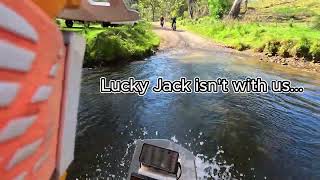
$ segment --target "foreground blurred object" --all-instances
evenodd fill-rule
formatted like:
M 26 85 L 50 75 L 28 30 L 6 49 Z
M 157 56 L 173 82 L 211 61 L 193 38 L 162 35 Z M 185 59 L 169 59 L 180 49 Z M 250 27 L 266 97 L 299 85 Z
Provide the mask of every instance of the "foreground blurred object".
M 78 105 L 81 75 L 81 70 L 85 46 L 84 38 L 72 33 L 61 33 L 54 23 L 52 18 L 61 11 L 63 7 L 76 7 L 79 2 L 75 0 L 45 1 L 35 0 L 35 2 L 28 0 L 19 1 L 1 0 L 0 5 L 0 176 L 2 180 L 13 179 L 39 179 L 43 180 L 65 178 L 65 173 L 73 158 Z
M 62 9 L 67 8 L 78 8 L 80 4 L 81 0 L 56 0 L 52 1 L 40 0 L 31 0 L 34 2 L 47 14 L 52 18 L 54 18 L 59 14 Z
M 97 2 L 94 0 L 81 0 L 81 5 L 79 9 L 65 9 L 58 17 L 66 20 L 67 27 L 73 27 L 73 21 L 90 22 L 97 22 L 101 23 L 105 27 L 114 24 L 133 24 L 137 22 L 140 18 L 139 13 L 133 10 L 129 10 L 126 6 L 123 0 L 110 0 L 107 2 Z

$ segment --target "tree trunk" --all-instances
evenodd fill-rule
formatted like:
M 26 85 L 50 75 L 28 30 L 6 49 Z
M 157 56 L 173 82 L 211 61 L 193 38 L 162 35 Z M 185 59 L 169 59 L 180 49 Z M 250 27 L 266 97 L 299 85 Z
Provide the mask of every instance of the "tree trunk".
M 242 0 L 235 0 L 230 11 L 228 16 L 233 19 L 237 18 L 238 17 L 240 13 Z
M 244 6 L 245 12 L 243 13 L 246 13 L 248 9 L 248 0 L 244 0 Z
M 192 5 L 190 8 L 189 6 L 189 13 L 192 20 L 194 17 L 194 13 Z
M 194 17 L 194 7 L 193 9 L 194 5 L 194 0 L 188 0 L 189 12 L 189 14 L 192 20 Z
M 155 8 L 154 7 L 150 8 L 152 9 L 152 21 L 155 22 Z

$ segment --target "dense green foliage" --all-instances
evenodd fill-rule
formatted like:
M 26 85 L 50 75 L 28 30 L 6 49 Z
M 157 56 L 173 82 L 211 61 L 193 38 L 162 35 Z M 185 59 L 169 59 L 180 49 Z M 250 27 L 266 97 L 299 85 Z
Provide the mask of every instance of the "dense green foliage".
M 187 1 L 185 0 L 140 0 L 138 4 L 138 9 L 143 18 L 147 19 L 148 20 L 157 21 L 162 16 L 169 18 L 174 16 L 179 17 L 185 16 L 184 15 L 184 14 L 188 9 Z
M 313 60 L 320 61 L 319 57 L 320 51 L 320 31 L 315 30 L 302 24 L 291 26 L 287 23 L 280 24 L 274 23 L 241 22 L 239 21 L 226 21 L 214 20 L 211 18 L 207 17 L 197 20 L 199 21 L 182 21 L 180 25 L 189 30 L 195 32 L 210 38 L 217 42 L 239 50 L 253 49 L 260 52 L 264 52 L 273 55 L 280 55 L 284 57 L 296 56 L 297 57 L 303 57 L 309 60 Z
M 140 0 L 131 6 L 139 11 L 143 18 L 149 20 L 156 21 L 162 16 L 166 17 L 167 19 L 173 17 L 173 16 L 183 18 L 181 19 L 187 18 L 191 18 L 195 19 L 210 15 L 214 18 L 222 18 L 230 9 L 234 0 Z
M 64 20 L 60 19 L 56 19 L 56 23 L 64 30 L 77 32 L 82 34 L 86 39 L 86 48 L 84 62 L 84 67 L 97 67 L 106 65 L 114 63 L 118 63 L 135 60 L 139 60 L 145 57 L 152 55 L 155 51 L 160 43 L 160 39 L 152 32 L 152 28 L 151 24 L 142 21 L 134 26 L 130 25 L 126 25 L 115 27 L 102 28 L 100 24 L 90 23 L 90 27 L 75 22 L 73 28 L 67 28 L 65 25 Z
M 208 0 L 208 4 L 210 12 L 210 15 L 215 18 L 222 18 L 224 14 L 229 11 L 233 1 L 231 0 Z
M 175 16 L 182 18 L 190 18 L 191 16 L 190 9 L 195 19 L 210 15 L 212 18 L 220 19 L 227 15 L 234 1 L 235 0 L 126 0 L 134 3 L 131 6 L 140 12 L 144 19 L 157 21 L 162 16 L 168 18 Z M 291 1 L 285 0 L 248 0 L 249 4 L 248 5 L 249 9 L 245 8 L 245 0 L 242 0 L 241 18 L 248 19 L 252 19 L 262 21 L 286 21 L 290 20 L 303 21 L 311 21 L 313 17 L 320 14 L 320 5 L 319 0 L 295 0 Z
M 135 60 L 151 55 L 159 44 L 159 39 L 151 30 L 150 24 L 144 23 L 140 23 L 134 27 L 130 26 L 126 26 L 114 27 L 108 28 L 102 31 L 97 29 L 96 31 L 90 30 L 83 33 L 86 35 L 87 41 L 87 45 L 86 49 L 84 66 L 86 67 L 101 66 L 116 62 Z

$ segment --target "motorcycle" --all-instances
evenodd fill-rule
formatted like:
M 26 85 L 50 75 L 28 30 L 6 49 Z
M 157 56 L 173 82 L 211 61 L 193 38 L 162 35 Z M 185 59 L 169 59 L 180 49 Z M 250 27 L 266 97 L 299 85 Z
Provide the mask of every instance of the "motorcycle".
M 173 31 L 176 31 L 176 23 L 173 23 L 172 28 Z

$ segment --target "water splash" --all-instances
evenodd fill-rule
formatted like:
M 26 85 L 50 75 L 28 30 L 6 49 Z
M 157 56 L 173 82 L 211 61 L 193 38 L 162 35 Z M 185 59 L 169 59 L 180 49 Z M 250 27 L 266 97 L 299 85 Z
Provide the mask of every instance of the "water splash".
M 128 160 L 127 155 L 128 157 L 129 151 L 130 150 L 132 146 L 136 144 L 136 140 L 135 139 L 132 143 L 128 143 L 127 146 L 126 151 L 124 155 L 121 160 L 120 165 L 120 166 L 124 167 Z
M 218 150 L 214 157 L 210 158 L 208 156 L 201 154 L 197 154 L 196 157 L 196 165 L 197 175 L 199 180 L 211 179 L 220 180 L 220 179 L 227 180 L 235 179 L 231 172 L 231 171 L 234 167 L 234 165 L 233 164 L 229 164 L 225 161 L 222 162 L 217 160 L 217 158 L 221 159 L 221 154 L 225 153 L 222 149 L 222 147 L 218 147 Z
M 127 176 L 128 165 L 131 163 L 131 158 L 129 157 L 133 152 L 137 139 L 141 139 L 139 135 L 142 135 L 142 139 L 146 139 L 149 134 L 147 128 L 139 128 L 135 131 L 128 130 L 130 136 L 137 137 L 127 143 L 125 151 L 120 161 L 116 162 L 112 162 L 112 152 L 114 152 L 114 147 L 110 146 L 104 147 L 104 152 L 96 155 L 97 163 L 99 165 L 94 166 L 96 174 L 92 176 L 99 179 L 122 179 Z M 232 174 L 235 165 L 225 162 L 222 156 L 224 153 L 223 147 L 218 147 L 218 150 L 212 158 L 208 157 L 209 155 L 199 154 L 195 153 L 195 163 L 197 171 L 197 179 L 201 180 L 210 179 L 224 179 L 228 180 L 230 179 L 234 179 L 235 175 Z M 198 147 L 204 146 L 207 142 L 203 138 L 204 132 L 198 132 L 198 138 L 193 138 L 191 141 L 183 143 L 183 140 L 179 141 L 175 134 L 169 139 L 175 143 L 182 144 L 190 150 L 196 148 L 192 145 L 196 145 Z M 110 170 L 115 168 L 117 166 L 118 172 L 111 173 Z M 158 131 L 156 131 L 154 135 L 158 136 Z M 82 179 L 81 175 L 79 178 Z
M 218 145 L 218 150 L 215 154 L 214 157 L 210 158 L 206 155 L 202 154 L 195 154 L 195 160 L 197 175 L 197 179 L 202 180 L 210 179 L 219 180 L 223 179 L 224 180 L 236 180 L 235 175 L 232 174 L 232 170 L 234 170 L 234 164 L 232 164 L 228 163 L 224 160 L 222 155 L 225 153 L 222 147 Z M 200 146 L 204 146 L 205 142 L 197 140 L 197 139 L 193 139 L 193 140 L 196 144 L 200 144 Z M 179 142 L 175 135 L 170 139 L 174 142 L 177 143 Z M 185 143 L 185 145 L 189 146 L 189 150 L 191 147 L 191 143 Z M 199 135 L 198 140 L 203 134 L 203 132 L 200 132 Z
M 143 136 L 145 136 L 149 133 L 148 132 L 145 127 L 144 127 L 142 131 L 143 132 Z
M 178 141 L 174 135 L 172 138 L 171 136 L 171 140 L 175 143 L 178 143 Z

